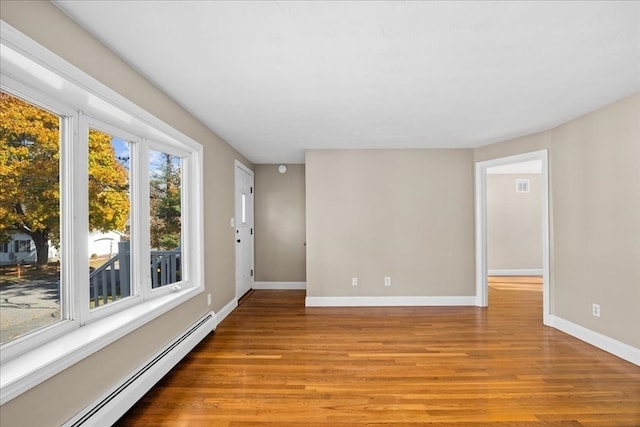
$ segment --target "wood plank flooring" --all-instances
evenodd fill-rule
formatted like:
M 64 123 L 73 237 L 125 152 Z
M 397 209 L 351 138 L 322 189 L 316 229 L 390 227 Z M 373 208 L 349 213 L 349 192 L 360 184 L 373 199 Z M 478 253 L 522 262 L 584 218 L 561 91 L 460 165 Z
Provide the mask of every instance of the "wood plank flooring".
M 494 279 L 490 287 L 490 307 L 304 308 L 305 291 L 255 291 L 206 339 L 118 422 L 117 426 L 388 426 L 392 425 L 477 426 L 640 426 L 640 368 L 558 331 L 542 326 L 541 288 L 540 279 Z

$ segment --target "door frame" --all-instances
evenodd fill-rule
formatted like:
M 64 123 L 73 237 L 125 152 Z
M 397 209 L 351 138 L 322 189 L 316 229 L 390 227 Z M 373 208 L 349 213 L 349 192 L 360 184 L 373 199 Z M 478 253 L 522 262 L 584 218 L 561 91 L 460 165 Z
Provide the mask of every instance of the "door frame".
M 233 226 L 234 232 L 233 236 L 234 242 L 235 266 L 235 290 L 236 300 L 242 297 L 244 293 L 240 289 L 238 273 L 239 253 L 239 245 L 236 243 L 238 226 L 240 219 L 238 216 L 238 210 L 237 210 L 241 193 L 239 190 L 239 179 L 240 175 L 239 169 L 243 173 L 247 173 L 251 178 L 251 186 L 253 190 L 255 187 L 254 176 L 254 172 L 249 168 L 239 161 L 235 159 L 234 176 L 234 221 Z M 255 217 L 254 191 L 252 191 L 250 195 L 252 207 L 250 211 L 251 217 L 249 222 L 251 229 L 254 229 Z M 255 244 L 254 239 L 255 233 L 252 233 L 250 240 L 250 251 L 252 255 L 252 269 L 255 269 Z M 251 278 L 252 283 L 255 281 L 255 273 Z M 250 288 L 253 289 L 253 283 Z
M 476 261 L 476 305 L 482 307 L 488 307 L 488 282 L 487 277 L 488 273 L 487 250 L 487 169 L 491 167 L 536 160 L 541 160 L 541 178 L 542 186 L 541 190 L 542 214 L 541 222 L 542 226 L 542 260 L 543 282 L 543 324 L 550 327 L 550 278 L 549 274 L 550 268 L 550 236 L 548 155 L 548 149 L 483 161 L 475 162 L 475 199 Z

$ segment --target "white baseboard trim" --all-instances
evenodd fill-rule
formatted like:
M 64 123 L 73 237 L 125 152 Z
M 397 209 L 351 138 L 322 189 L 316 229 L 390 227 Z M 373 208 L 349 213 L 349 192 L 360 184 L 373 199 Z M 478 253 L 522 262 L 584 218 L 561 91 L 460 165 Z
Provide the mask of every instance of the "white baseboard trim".
M 488 276 L 543 276 L 543 269 L 488 269 Z
M 214 317 L 215 323 L 215 327 L 217 327 L 226 317 L 232 313 L 234 309 L 238 307 L 238 301 L 234 298 L 220 310 L 219 311 L 215 313 Z
M 574 323 L 554 315 L 550 315 L 550 326 L 612 354 L 636 365 L 640 367 L 640 349 L 629 345 Z
M 89 426 L 104 426 L 113 424 L 182 359 L 204 338 L 215 329 L 213 312 L 210 312 L 192 325 L 182 334 L 144 363 L 130 375 L 63 425 L 64 427 Z
M 476 296 L 470 296 L 387 296 L 343 296 L 341 297 L 307 297 L 304 304 L 308 307 L 360 307 L 389 306 L 476 306 Z
M 258 290 L 306 290 L 306 282 L 285 282 L 261 281 L 259 282 L 254 282 L 253 289 Z

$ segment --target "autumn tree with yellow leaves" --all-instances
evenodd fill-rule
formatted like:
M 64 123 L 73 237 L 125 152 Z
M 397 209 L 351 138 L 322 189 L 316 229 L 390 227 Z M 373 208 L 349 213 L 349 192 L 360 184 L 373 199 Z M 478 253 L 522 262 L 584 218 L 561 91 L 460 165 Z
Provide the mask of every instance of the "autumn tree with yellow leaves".
M 3 92 L 0 95 L 0 240 L 7 240 L 11 233 L 22 232 L 30 236 L 35 243 L 38 267 L 48 263 L 49 242 L 59 245 L 60 226 L 60 117 Z M 127 169 L 117 160 L 109 135 L 92 129 L 89 133 L 89 223 L 91 230 L 109 231 L 114 230 L 125 231 L 130 209 Z

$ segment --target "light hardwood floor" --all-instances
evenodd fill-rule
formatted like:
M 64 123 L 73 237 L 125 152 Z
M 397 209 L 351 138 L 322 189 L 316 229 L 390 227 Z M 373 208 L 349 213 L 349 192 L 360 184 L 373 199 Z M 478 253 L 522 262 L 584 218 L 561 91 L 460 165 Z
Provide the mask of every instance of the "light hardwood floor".
M 388 425 L 481 426 L 640 426 L 640 368 L 558 331 L 542 326 L 541 287 L 539 279 L 494 280 L 490 287 L 490 307 L 304 308 L 304 291 L 254 291 L 226 320 L 167 376 L 122 418 L 117 426 L 369 426 Z

